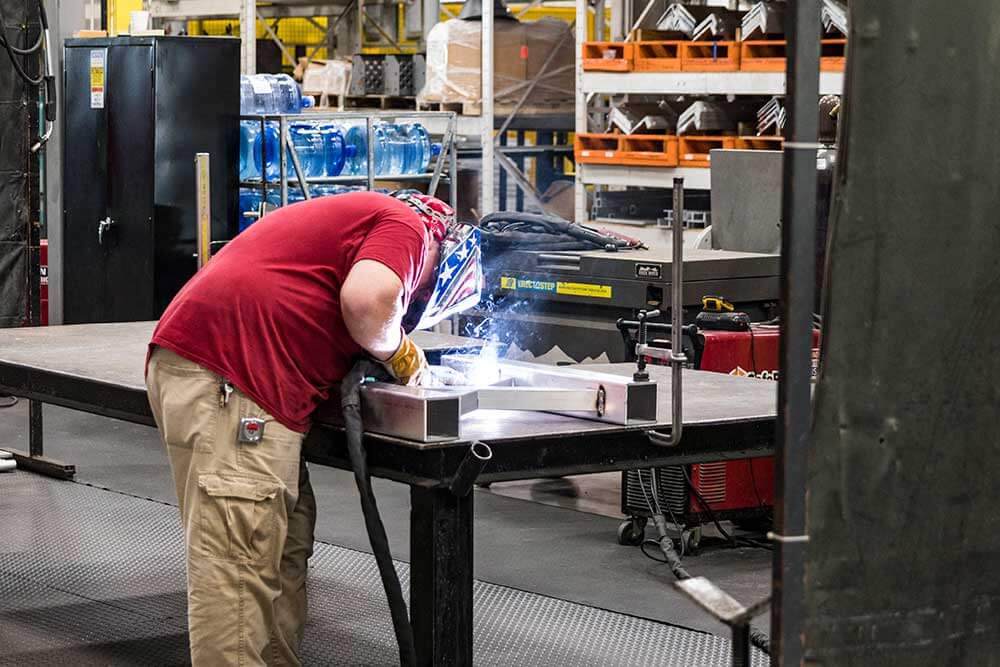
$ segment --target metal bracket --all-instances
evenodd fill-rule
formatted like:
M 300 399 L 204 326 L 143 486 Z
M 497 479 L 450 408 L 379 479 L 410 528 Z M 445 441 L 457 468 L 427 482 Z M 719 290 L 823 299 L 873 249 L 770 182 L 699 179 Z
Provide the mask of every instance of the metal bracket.
M 115 225 L 114 221 L 109 216 L 104 219 L 99 221 L 97 232 L 99 245 L 104 245 L 105 236 L 111 232 Z

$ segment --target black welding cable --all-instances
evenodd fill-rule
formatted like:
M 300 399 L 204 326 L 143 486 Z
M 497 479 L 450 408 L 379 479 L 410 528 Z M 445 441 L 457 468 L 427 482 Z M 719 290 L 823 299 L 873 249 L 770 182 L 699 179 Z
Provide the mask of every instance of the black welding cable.
M 413 631 L 399 579 L 393 563 L 385 527 L 380 517 L 372 487 L 363 444 L 363 423 L 360 401 L 361 386 L 367 377 L 381 372 L 381 368 L 367 359 L 360 359 L 341 383 L 341 399 L 348 449 L 359 493 L 366 528 L 385 591 L 399 649 L 401 667 L 411 667 L 417 664 Z
M 6 32 L 6 20 L 0 5 L 0 46 L 5 49 L 18 76 L 30 85 L 37 86 L 42 84 L 45 78 L 43 73 L 36 78 L 28 75 L 18 60 L 19 56 L 30 55 L 38 51 L 43 41 L 42 37 L 48 26 L 47 17 L 42 0 L 39 0 L 39 13 L 41 25 L 41 31 L 38 43 L 27 49 L 20 49 L 13 46 Z
M 723 528 L 710 505 L 705 499 L 691 480 L 686 470 L 682 466 L 682 473 L 689 489 L 695 496 L 698 502 L 705 510 L 708 514 L 710 520 L 715 526 L 725 540 L 727 541 L 734 547 L 741 545 L 770 550 L 774 550 L 771 545 L 747 538 L 741 537 L 735 537 Z

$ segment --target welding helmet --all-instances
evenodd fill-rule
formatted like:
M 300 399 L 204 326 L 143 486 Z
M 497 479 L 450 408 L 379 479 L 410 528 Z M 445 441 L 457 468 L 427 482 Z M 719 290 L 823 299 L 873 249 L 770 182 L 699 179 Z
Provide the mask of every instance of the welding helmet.
M 433 276 L 431 288 L 413 296 L 403 323 L 404 328 L 408 331 L 428 328 L 449 317 L 476 305 L 480 300 L 484 282 L 479 228 L 472 225 L 457 222 L 454 212 L 447 204 L 435 198 L 410 190 L 393 192 L 393 196 L 410 206 L 422 220 L 433 238 L 439 243 L 440 250 L 438 262 Z

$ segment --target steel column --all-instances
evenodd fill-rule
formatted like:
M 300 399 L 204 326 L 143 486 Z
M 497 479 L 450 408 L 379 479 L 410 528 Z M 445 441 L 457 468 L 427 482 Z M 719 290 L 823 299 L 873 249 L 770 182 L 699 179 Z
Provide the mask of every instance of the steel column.
M 256 73 L 256 17 L 257 13 L 256 0 L 242 0 L 240 19 L 241 57 L 241 72 L 248 75 Z
M 459 498 L 446 488 L 427 488 L 414 485 L 411 489 L 411 519 L 410 616 L 414 631 L 418 665 L 473 665 L 472 652 L 473 522 L 473 492 Z
M 492 1 L 486 0 L 482 5 L 481 48 L 481 134 L 480 138 L 482 149 L 480 216 L 487 215 L 495 210 L 494 179 L 494 82 L 493 78 L 494 70 L 493 56 L 494 6 Z
M 583 78 L 582 63 L 582 45 L 587 39 L 587 0 L 577 0 L 575 25 L 576 35 L 575 62 L 575 134 L 587 133 L 587 100 L 582 87 Z M 581 178 L 579 168 L 575 169 L 574 200 L 575 222 L 583 222 L 587 216 L 587 203 L 586 188 Z M 620 5 L 619 1 L 612 6 Z
M 816 160 L 818 124 L 820 0 L 797 0 L 789 3 L 786 23 L 788 42 L 787 74 L 788 116 L 783 166 L 781 281 L 781 307 L 780 378 L 778 390 L 778 429 L 776 441 L 776 461 L 774 533 L 776 544 L 773 561 L 772 665 L 799 665 L 802 660 L 803 561 L 805 548 L 805 495 L 808 445 L 811 422 L 811 359 L 815 271 L 815 239 L 817 186 Z

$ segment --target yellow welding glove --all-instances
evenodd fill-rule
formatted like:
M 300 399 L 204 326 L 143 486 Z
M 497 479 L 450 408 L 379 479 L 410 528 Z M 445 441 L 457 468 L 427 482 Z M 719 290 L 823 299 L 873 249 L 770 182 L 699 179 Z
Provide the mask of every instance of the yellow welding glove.
M 392 376 L 398 380 L 401 384 L 413 386 L 419 384 L 422 377 L 428 370 L 428 365 L 424 351 L 409 338 L 404 331 L 400 345 L 396 352 L 387 360 L 382 363 Z

